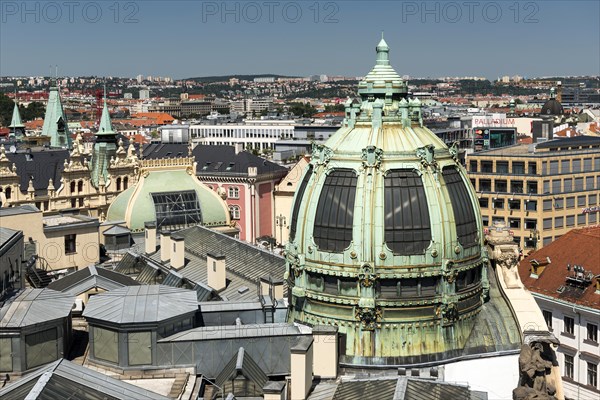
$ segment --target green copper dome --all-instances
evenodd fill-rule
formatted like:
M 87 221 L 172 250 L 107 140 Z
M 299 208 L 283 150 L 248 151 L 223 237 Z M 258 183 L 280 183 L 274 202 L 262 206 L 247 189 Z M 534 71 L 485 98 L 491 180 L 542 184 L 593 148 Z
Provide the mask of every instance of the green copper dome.
M 230 226 L 230 215 L 227 205 L 216 193 L 204 185 L 191 173 L 191 169 L 163 167 L 159 169 L 142 169 L 139 180 L 136 185 L 129 188 L 117 196 L 110 206 L 107 213 L 107 221 L 125 221 L 128 228 L 133 232 L 143 231 L 145 222 L 156 221 L 158 226 L 165 229 L 180 229 L 184 227 L 199 224 L 209 226 Z
M 483 232 L 477 198 L 464 169 L 458 161 L 456 148 L 449 148 L 430 130 L 422 125 L 420 100 L 407 99 L 406 84 L 389 64 L 387 44 L 382 40 L 377 47 L 377 64 L 359 85 L 360 101 L 349 101 L 346 106 L 346 117 L 341 128 L 323 145 L 316 145 L 294 200 L 289 243 L 286 248 L 287 277 L 291 290 L 289 320 L 309 325 L 336 325 L 343 337 L 340 363 L 353 365 L 400 365 L 410 363 L 435 362 L 464 354 L 476 339 L 475 325 L 488 293 L 487 260 L 482 250 Z

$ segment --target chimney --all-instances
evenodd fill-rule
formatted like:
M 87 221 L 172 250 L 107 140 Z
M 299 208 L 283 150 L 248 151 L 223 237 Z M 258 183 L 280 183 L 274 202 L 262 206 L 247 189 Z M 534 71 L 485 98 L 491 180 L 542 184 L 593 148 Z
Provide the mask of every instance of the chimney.
M 534 259 L 530 261 L 531 265 L 531 270 L 530 277 L 536 279 L 538 279 L 545 269 L 551 262 L 550 258 L 546 256 L 546 260 L 540 261 Z
M 171 235 L 171 259 L 170 264 L 174 269 L 178 270 L 184 267 L 185 263 L 185 244 L 184 237 L 176 235 Z
M 148 254 L 154 253 L 157 249 L 157 241 L 156 222 L 145 222 L 144 227 L 145 225 L 145 253 Z
M 226 287 L 226 269 L 225 256 L 211 253 L 207 253 L 207 267 L 208 285 L 216 291 L 220 291 Z
M 268 381 L 263 387 L 263 396 L 264 400 L 285 400 L 285 381 Z
M 242 143 L 235 143 L 234 146 L 235 153 L 236 155 L 244 151 L 244 144 Z
M 272 285 L 273 283 L 273 295 L 274 299 L 283 299 L 284 297 L 284 283 L 283 279 L 276 279 L 278 280 L 273 280 Z
M 313 373 L 313 340 L 312 336 L 302 336 L 295 345 L 291 347 L 291 399 L 306 399 L 312 385 Z
M 315 376 L 319 376 L 321 378 L 334 379 L 337 377 L 338 345 L 338 328 L 334 326 L 322 325 L 315 325 L 312 331 L 314 342 L 314 352 L 319 355 L 314 360 L 313 369 Z
M 170 232 L 168 231 L 163 230 L 160 234 L 160 257 L 162 262 L 167 262 L 170 258 Z

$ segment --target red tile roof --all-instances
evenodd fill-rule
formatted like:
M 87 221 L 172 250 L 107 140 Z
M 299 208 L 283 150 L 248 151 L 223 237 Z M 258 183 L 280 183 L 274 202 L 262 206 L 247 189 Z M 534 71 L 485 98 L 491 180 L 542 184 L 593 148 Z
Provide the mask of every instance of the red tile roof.
M 581 265 L 585 270 L 587 275 L 589 271 L 594 277 L 600 275 L 600 226 L 572 230 L 553 242 L 539 250 L 532 253 L 521 261 L 519 265 L 519 274 L 524 284 L 530 291 L 562 300 L 593 308 L 600 309 L 600 294 L 596 293 L 596 278 L 592 278 L 592 282 L 583 289 L 578 289 L 567 284 L 566 279 L 574 273 L 573 269 L 575 265 Z M 549 256 L 550 264 L 546 266 L 537 279 L 530 276 L 531 270 L 531 260 L 545 261 Z M 557 291 L 562 287 L 566 288 L 561 294 Z M 570 271 L 566 268 L 570 264 Z
M 157 125 L 164 125 L 172 123 L 175 120 L 172 116 L 166 113 L 152 112 L 145 113 L 137 113 L 132 115 L 132 118 L 140 118 L 149 120 L 153 120 Z

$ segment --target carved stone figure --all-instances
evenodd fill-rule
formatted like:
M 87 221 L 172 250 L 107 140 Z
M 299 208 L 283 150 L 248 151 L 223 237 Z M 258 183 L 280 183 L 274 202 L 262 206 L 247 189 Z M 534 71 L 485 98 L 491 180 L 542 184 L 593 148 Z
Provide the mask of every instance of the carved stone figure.
M 523 344 L 519 358 L 519 365 L 520 373 L 519 386 L 513 390 L 513 400 L 556 400 L 555 394 L 556 390 L 555 386 L 550 378 L 551 370 L 554 364 L 555 356 L 553 351 L 550 347 L 550 343 L 545 343 L 541 341 L 534 341 L 528 344 Z

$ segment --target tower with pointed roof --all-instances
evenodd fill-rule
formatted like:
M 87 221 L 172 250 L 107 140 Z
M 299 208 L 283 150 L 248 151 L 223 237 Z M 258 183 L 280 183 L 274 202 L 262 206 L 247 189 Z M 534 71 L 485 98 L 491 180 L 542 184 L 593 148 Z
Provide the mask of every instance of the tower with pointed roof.
M 105 90 L 104 100 L 104 104 L 99 127 L 93 149 L 92 158 L 90 167 L 91 177 L 91 182 L 94 187 L 98 189 L 100 182 L 100 176 L 104 182 L 109 182 L 109 174 L 110 160 L 116 157 L 117 151 L 116 131 L 114 131 L 111 121 L 106 99 L 106 92 Z
M 71 148 L 72 141 L 68 127 L 68 122 L 61 103 L 59 89 L 54 80 L 50 89 L 46 111 L 41 135 L 50 137 L 50 146 L 57 148 Z
M 15 136 L 13 137 L 19 138 L 23 136 L 25 132 L 25 127 L 21 119 L 20 113 L 18 108 L 18 104 L 15 97 L 15 103 L 12 116 L 11 122 L 9 126 L 10 130 L 10 136 Z
M 407 84 L 390 65 L 388 44 L 382 39 L 376 47 L 376 64 L 358 85 L 360 99 L 347 102 L 345 119 L 340 129 L 323 145 L 314 145 L 311 160 L 295 195 L 290 224 L 290 240 L 286 248 L 287 279 L 291 294 L 290 298 L 289 321 L 311 326 L 330 325 L 337 327 L 342 337 L 339 361 L 344 366 L 394 366 L 415 364 L 432 365 L 455 359 L 507 350 L 516 351 L 521 345 L 517 324 L 507 303 L 490 285 L 488 278 L 489 265 L 483 244 L 483 228 L 477 198 L 459 161 L 456 147 L 448 148 L 433 132 L 423 125 L 420 100 L 409 98 Z

